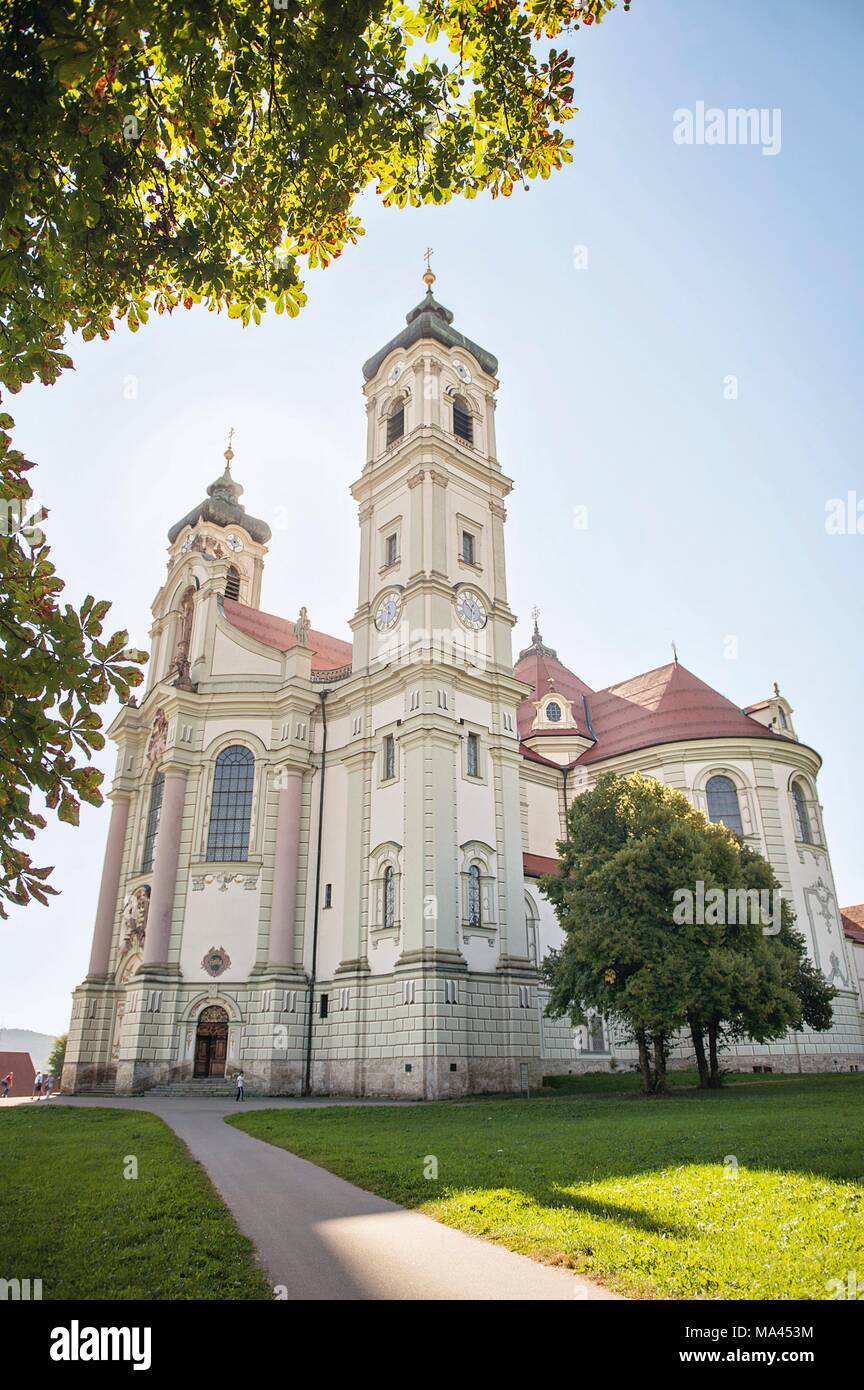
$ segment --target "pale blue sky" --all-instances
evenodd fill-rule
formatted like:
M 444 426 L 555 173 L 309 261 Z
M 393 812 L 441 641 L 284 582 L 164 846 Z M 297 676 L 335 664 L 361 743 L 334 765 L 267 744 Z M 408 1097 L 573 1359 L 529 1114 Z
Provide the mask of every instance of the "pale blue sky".
M 499 454 L 514 483 L 507 530 L 511 603 L 520 616 L 516 646 L 528 640 L 532 604 L 540 605 L 544 637 L 588 684 L 599 687 L 668 661 L 673 638 L 683 663 L 741 705 L 767 696 L 775 679 L 793 704 L 798 735 L 824 755 L 821 794 L 841 903 L 864 901 L 864 762 L 861 745 L 863 535 L 827 536 L 825 502 L 864 489 L 860 425 L 861 68 L 864 51 L 864 6 L 841 0 L 816 14 L 806 0 L 634 0 L 632 11 L 576 38 L 575 160 L 561 175 L 510 197 L 400 213 L 364 199 L 367 236 L 327 271 L 309 278 L 310 303 L 297 321 L 271 316 L 254 329 L 197 310 L 73 350 L 77 370 L 52 388 L 30 387 L 11 403 L 19 445 L 39 463 L 38 496 L 53 509 L 48 532 L 74 601 L 88 592 L 114 600 L 113 618 L 145 646 L 150 604 L 164 573 L 167 527 L 195 504 L 221 468 L 227 428 L 235 425 L 235 468 L 249 511 L 275 522 L 262 606 L 291 617 L 306 603 L 315 626 L 345 637 L 356 598 L 357 528 L 348 486 L 362 467 L 365 435 L 360 366 L 398 329 L 421 294 L 422 249 L 435 247 L 436 295 L 454 311 L 456 326 L 500 357 Z M 55 863 L 59 896 L 47 910 L 34 906 L 1 927 L 0 1024 L 55 1032 L 67 1027 L 70 991 L 85 974 L 108 815 L 84 808 L 80 830 L 51 826 L 36 847 L 37 861 Z M 751 146 L 678 146 L 672 139 L 674 110 L 709 106 L 781 108 L 782 146 L 774 158 Z M 588 507 L 588 530 L 573 528 L 574 507 Z M 723 398 L 728 375 L 739 378 L 738 400 Z M 587 247 L 587 269 L 573 268 L 576 246 Z M 738 638 L 738 658 L 724 656 L 729 636 Z M 127 378 L 137 379 L 137 400 L 125 399 Z

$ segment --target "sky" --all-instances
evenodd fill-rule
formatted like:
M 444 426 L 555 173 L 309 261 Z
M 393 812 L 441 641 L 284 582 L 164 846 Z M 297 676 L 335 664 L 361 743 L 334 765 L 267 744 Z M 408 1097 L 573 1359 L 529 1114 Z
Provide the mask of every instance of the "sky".
M 309 304 L 296 321 L 272 315 L 250 328 L 198 308 L 71 349 L 76 368 L 49 389 L 34 384 L 11 401 L 16 443 L 37 463 L 35 494 L 51 511 L 47 534 L 73 602 L 88 593 L 113 600 L 112 621 L 146 649 L 150 604 L 164 578 L 168 527 L 199 501 L 222 468 L 229 426 L 235 428 L 233 468 L 249 511 L 274 525 L 261 607 L 291 618 L 306 604 L 314 627 L 346 638 L 357 595 L 358 527 L 349 488 L 365 461 L 361 363 L 395 334 L 422 293 L 423 251 L 434 247 L 435 295 L 455 313 L 455 326 L 499 357 L 498 451 L 503 470 L 514 479 L 507 526 L 509 597 L 519 617 L 514 649 L 527 644 L 536 603 L 545 640 L 591 686 L 599 688 L 669 661 L 673 640 L 683 664 L 742 706 L 768 696 L 776 680 L 793 706 L 797 734 L 824 757 L 820 794 L 841 904 L 864 902 L 864 757 L 862 753 L 864 485 L 861 445 L 861 68 L 864 57 L 864 5 L 842 0 L 817 11 L 803 0 L 633 0 L 632 9 L 575 36 L 574 164 L 526 192 L 415 210 L 383 209 L 371 193 L 359 203 L 367 235 L 328 269 L 308 277 Z M 0 1026 L 66 1031 L 72 990 L 86 973 L 109 811 L 83 807 L 79 829 L 50 824 L 35 846 L 35 862 L 52 864 L 60 897 L 0 922 Z M 765 110 L 763 144 L 680 143 L 684 110 L 697 116 L 703 108 Z M 852 493 L 861 503 L 861 532 L 830 533 L 826 507 Z

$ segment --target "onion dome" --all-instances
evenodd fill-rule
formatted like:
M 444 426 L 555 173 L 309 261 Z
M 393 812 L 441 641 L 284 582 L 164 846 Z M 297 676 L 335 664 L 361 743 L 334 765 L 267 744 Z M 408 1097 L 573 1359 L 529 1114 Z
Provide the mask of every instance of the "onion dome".
M 232 477 L 230 467 L 234 454 L 230 444 L 224 455 L 226 462 L 223 473 L 207 489 L 207 498 L 200 503 L 169 529 L 168 538 L 172 544 L 187 526 L 193 528 L 202 522 L 223 528 L 234 525 L 243 529 L 253 541 L 265 544 L 271 539 L 271 527 L 264 521 L 249 515 L 239 499 L 245 489 Z

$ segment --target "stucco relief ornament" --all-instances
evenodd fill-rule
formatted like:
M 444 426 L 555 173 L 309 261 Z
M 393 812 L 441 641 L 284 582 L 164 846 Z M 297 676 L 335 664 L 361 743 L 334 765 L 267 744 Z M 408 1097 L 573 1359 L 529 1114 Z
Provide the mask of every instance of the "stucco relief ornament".
M 212 977 L 217 977 L 224 973 L 231 965 L 230 957 L 224 947 L 213 947 L 208 950 L 201 963 L 204 970 Z
M 168 720 L 164 710 L 159 709 L 155 716 L 148 741 L 146 751 L 147 762 L 152 765 L 162 757 L 167 744 Z
M 124 933 L 123 949 L 124 953 L 134 948 L 143 947 L 149 910 L 151 888 L 145 885 L 133 891 L 125 898 L 122 914 L 122 925 Z

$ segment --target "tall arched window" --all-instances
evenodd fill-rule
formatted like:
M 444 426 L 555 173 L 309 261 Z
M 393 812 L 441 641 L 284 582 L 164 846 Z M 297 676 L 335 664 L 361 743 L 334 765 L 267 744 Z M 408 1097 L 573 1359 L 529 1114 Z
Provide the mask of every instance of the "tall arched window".
M 386 435 L 386 441 L 388 445 L 394 443 L 404 435 L 405 426 L 404 411 L 404 398 L 400 398 L 394 404 L 387 418 Z
M 794 781 L 791 788 L 795 818 L 796 837 L 799 841 L 810 844 L 814 843 L 813 827 L 807 803 L 807 799 L 804 787 L 799 781 Z
M 481 925 L 482 919 L 481 876 L 480 867 L 476 864 L 472 864 L 468 871 L 468 889 L 467 920 L 470 925 L 476 927 Z
M 248 850 L 254 770 L 254 757 L 250 750 L 241 746 L 231 746 L 221 752 L 216 761 L 208 838 L 207 855 L 209 861 L 245 861 L 248 857 Z
M 383 925 L 385 929 L 392 929 L 395 924 L 395 876 L 393 866 L 388 864 L 385 868 L 383 878 Z
M 142 871 L 149 871 L 153 866 L 156 839 L 160 821 L 164 787 L 164 774 L 159 771 L 154 778 L 152 784 L 142 860 Z
M 724 775 L 715 775 L 709 779 L 706 789 L 707 797 L 708 817 L 713 822 L 723 823 L 736 834 L 743 837 L 743 826 L 737 789 L 732 779 Z
M 225 596 L 232 600 L 239 601 L 240 595 L 240 574 L 236 567 L 232 565 L 229 568 L 226 579 L 225 592 Z
M 456 396 L 453 402 L 453 433 L 468 442 L 473 444 L 473 417 L 467 404 L 463 398 Z

